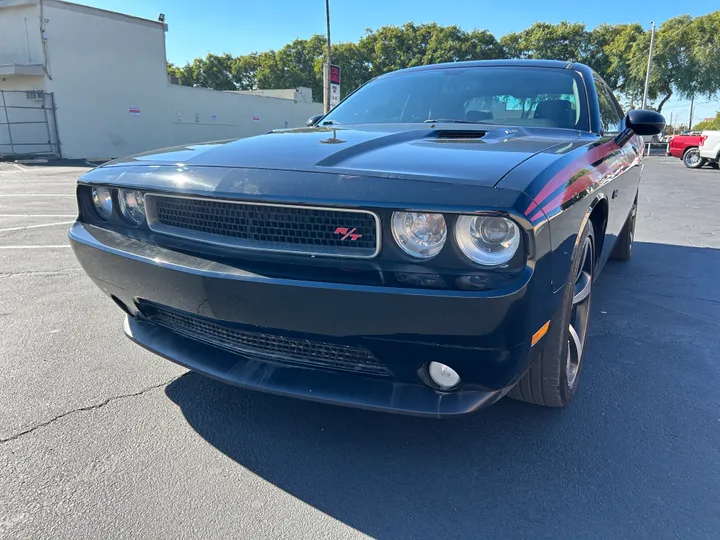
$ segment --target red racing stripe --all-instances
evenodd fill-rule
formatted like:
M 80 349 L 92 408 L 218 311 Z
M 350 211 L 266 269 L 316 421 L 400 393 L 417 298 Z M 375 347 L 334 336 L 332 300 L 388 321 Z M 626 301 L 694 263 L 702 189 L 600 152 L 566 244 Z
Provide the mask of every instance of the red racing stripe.
M 578 160 L 568 165 L 562 169 L 555 175 L 548 182 L 534 198 L 533 201 L 525 211 L 526 215 L 539 205 L 574 174 L 582 168 L 590 165 L 609 153 L 620 148 L 615 141 L 612 140 L 595 147 L 590 150 Z
M 542 210 L 547 214 L 547 213 L 571 199 L 578 194 L 591 185 L 595 183 L 595 181 L 590 175 L 585 175 L 574 182 L 568 189 L 564 191 L 544 206 Z

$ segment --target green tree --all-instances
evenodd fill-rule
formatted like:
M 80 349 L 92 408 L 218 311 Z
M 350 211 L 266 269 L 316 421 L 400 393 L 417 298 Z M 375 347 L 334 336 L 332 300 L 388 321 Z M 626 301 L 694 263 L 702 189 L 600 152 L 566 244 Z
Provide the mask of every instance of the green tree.
M 692 49 L 698 44 L 699 36 L 696 27 L 692 24 L 693 20 L 688 14 L 665 21 L 657 31 L 652 67 L 650 74 L 648 97 L 652 100 L 661 99 L 655 108 L 660 112 L 667 101 L 675 94 L 683 98 L 689 98 L 701 92 L 700 75 L 701 66 Z M 631 50 L 629 76 L 627 88 L 640 94 L 644 87 L 651 32 L 645 32 L 634 44 Z
M 505 56 L 504 50 L 492 34 L 485 30 L 464 31 L 456 25 L 446 27 L 433 23 L 417 25 L 407 22 L 404 26 L 385 26 L 375 31 L 368 30 L 365 36 L 359 41 L 358 46 L 369 65 L 371 76 L 377 76 L 394 70 L 435 63 L 500 58 Z
M 353 43 L 341 43 L 332 45 L 331 55 L 333 63 L 337 65 L 341 66 L 341 97 L 344 97 L 366 82 L 371 78 L 371 70 L 370 61 L 359 46 Z M 313 95 L 318 100 L 322 99 L 322 89 L 316 97 L 315 90 L 313 90 Z M 316 70 L 322 77 L 322 65 L 316 66 Z
M 539 22 L 534 24 L 529 28 L 521 32 L 508 34 L 501 38 L 500 43 L 504 48 L 508 57 L 513 58 L 564 60 L 566 61 L 580 61 L 587 56 L 586 51 L 589 40 L 589 36 L 583 23 L 570 23 L 564 21 L 557 24 Z
M 637 106 L 643 93 L 650 36 L 639 24 L 601 25 L 588 31 L 582 23 L 561 22 L 557 24 L 539 22 L 520 32 L 505 35 L 499 41 L 486 30 L 467 31 L 455 25 L 442 26 L 435 23 L 417 24 L 411 22 L 400 26 L 384 26 L 367 32 L 357 43 L 335 43 L 332 48 L 333 63 L 342 67 L 342 94 L 346 95 L 373 77 L 398 69 L 435 63 L 498 58 L 519 58 L 554 59 L 585 62 L 599 73 L 629 107 Z M 219 90 L 239 90 L 311 87 L 315 101 L 322 101 L 323 64 L 326 60 L 326 42 L 323 36 L 315 35 L 307 39 L 297 39 L 280 49 L 239 56 L 209 54 L 183 66 L 167 65 L 168 73 L 187 86 L 199 85 Z M 659 112 L 673 95 L 685 98 L 704 95 L 711 99 L 720 92 L 720 10 L 700 17 L 680 16 L 664 22 L 657 31 L 653 67 L 650 76 L 649 96 L 651 101 L 659 100 L 656 107 Z
M 715 118 L 697 123 L 693 127 L 694 130 L 702 131 L 703 130 L 720 130 L 720 111 L 718 111 Z
M 690 32 L 693 40 L 691 46 L 690 54 L 692 57 L 692 61 L 698 70 L 695 74 L 695 86 L 692 90 L 711 99 L 719 94 L 720 88 L 720 10 L 706 15 L 694 18 L 691 24 Z
M 633 45 L 644 32 L 639 24 L 629 24 L 611 25 L 603 24 L 592 30 L 589 34 L 589 45 L 586 52 L 586 57 L 582 60 L 595 69 L 610 86 L 621 94 L 630 93 L 626 88 L 630 75 L 630 59 Z
M 231 73 L 233 81 L 238 90 L 253 90 L 258 88 L 257 74 L 261 64 L 261 55 L 256 52 L 236 57 L 231 64 Z
M 193 86 L 196 82 L 194 78 L 192 67 L 189 63 L 184 66 L 180 68 L 172 63 L 168 62 L 167 65 L 167 70 L 169 75 L 177 78 L 180 85 L 189 86 Z
M 195 59 L 191 65 L 194 79 L 199 86 L 220 90 L 236 90 L 237 88 L 233 80 L 232 70 L 234 59 L 231 54 L 226 54 L 220 55 L 208 54 L 205 59 Z

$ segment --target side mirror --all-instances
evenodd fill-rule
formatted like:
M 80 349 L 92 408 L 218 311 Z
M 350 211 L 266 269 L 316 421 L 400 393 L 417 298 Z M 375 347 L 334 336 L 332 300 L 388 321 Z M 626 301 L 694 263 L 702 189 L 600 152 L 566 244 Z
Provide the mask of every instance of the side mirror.
M 665 118 L 658 112 L 647 110 L 630 110 L 625 119 L 625 126 L 639 136 L 650 136 L 659 134 L 665 129 Z
M 311 116 L 306 122 L 306 126 L 308 127 L 312 127 L 325 115 L 323 114 L 318 114 Z

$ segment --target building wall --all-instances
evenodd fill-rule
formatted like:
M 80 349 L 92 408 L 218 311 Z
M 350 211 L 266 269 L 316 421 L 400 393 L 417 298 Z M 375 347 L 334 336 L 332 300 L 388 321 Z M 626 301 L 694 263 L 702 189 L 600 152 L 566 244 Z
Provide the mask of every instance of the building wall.
M 0 46 L 0 64 L 42 64 L 44 59 L 42 47 L 40 23 L 40 8 L 34 1 L 22 2 L 10 0 L 0 0 Z
M 45 90 L 45 78 L 36 76 L 13 76 L 11 77 L 0 77 L 0 90 L 14 90 L 18 91 L 31 90 Z
M 53 0 L 45 0 L 48 66 L 52 80 L 47 80 L 47 90 L 55 93 L 56 111 L 63 156 L 71 158 L 99 158 L 121 156 L 155 147 L 168 138 L 169 128 L 165 112 L 166 105 L 163 92 L 167 84 L 165 60 L 164 29 L 162 24 Z M 130 107 L 139 107 L 140 115 L 131 115 Z
M 283 89 L 267 89 L 249 90 L 237 91 L 236 93 L 249 95 L 253 95 L 291 99 L 298 102 L 312 103 L 312 89 L 308 87 L 297 87 L 299 88 Z
M 171 145 L 251 136 L 279 128 L 303 126 L 308 117 L 321 112 L 322 105 L 285 99 L 170 85 L 166 79 L 165 28 L 161 23 L 56 0 L 43 0 L 43 16 L 45 21 L 47 77 L 0 77 L 0 89 L 40 89 L 54 93 L 57 124 L 63 158 L 101 159 L 117 157 Z M 7 28 L 22 26 L 23 34 L 13 34 L 13 51 L 27 51 L 24 21 L 28 13 L 28 28 L 37 28 L 37 32 L 28 35 L 31 50 L 42 50 L 38 0 L 25 0 L 23 6 L 6 7 L 8 2 L 23 3 L 23 0 L 0 0 L 0 19 Z M 0 50 L 5 50 L 4 36 L 0 30 Z M 295 96 L 297 92 L 292 90 L 286 95 Z
M 178 144 L 246 137 L 265 133 L 273 129 L 304 126 L 309 117 L 320 112 L 322 108 L 321 104 L 305 103 L 297 103 L 293 100 L 242 94 L 231 92 L 220 92 L 208 89 L 169 85 L 166 89 L 170 106 L 172 144 Z

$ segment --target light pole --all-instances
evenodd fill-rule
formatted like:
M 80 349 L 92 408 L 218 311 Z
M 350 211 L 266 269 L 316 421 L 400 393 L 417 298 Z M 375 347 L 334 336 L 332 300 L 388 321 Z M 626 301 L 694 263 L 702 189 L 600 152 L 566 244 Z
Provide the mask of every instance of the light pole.
M 690 116 L 689 120 L 688 131 L 692 129 L 694 110 L 694 94 L 691 98 L 690 111 Z
M 330 99 L 331 87 L 330 76 L 331 54 L 330 25 L 329 0 L 325 0 L 326 8 L 327 38 L 327 61 L 324 67 L 324 97 L 323 101 L 324 105 L 324 113 L 327 114 L 330 109 Z
M 650 77 L 652 62 L 654 44 L 655 30 L 655 25 L 654 21 L 651 21 L 652 28 L 651 33 L 651 37 L 647 68 L 646 77 L 643 96 L 642 103 L 642 109 L 646 108 Z

